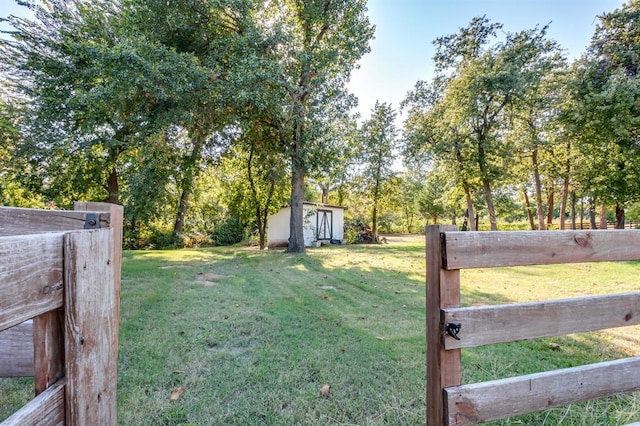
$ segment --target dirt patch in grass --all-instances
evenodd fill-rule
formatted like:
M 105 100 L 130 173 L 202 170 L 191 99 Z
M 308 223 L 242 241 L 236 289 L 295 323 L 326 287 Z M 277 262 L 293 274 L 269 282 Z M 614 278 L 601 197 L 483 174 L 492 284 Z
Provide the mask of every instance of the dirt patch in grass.
M 387 243 L 392 244 L 400 244 L 398 243 L 407 244 L 417 244 L 424 243 L 424 239 L 425 239 L 424 235 L 418 234 L 381 234 L 380 237 L 386 238 Z
M 217 280 L 230 277 L 227 275 L 212 273 L 198 273 L 198 278 L 197 282 L 205 286 L 209 287 L 216 286 L 219 284 Z

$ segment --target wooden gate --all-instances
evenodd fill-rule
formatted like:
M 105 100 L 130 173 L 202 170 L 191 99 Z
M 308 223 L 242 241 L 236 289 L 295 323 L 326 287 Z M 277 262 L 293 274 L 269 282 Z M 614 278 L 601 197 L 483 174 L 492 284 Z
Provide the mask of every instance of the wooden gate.
M 428 226 L 426 235 L 427 249 L 427 424 L 431 426 L 444 425 L 467 425 L 485 422 L 632 391 L 640 390 L 640 357 L 629 358 L 577 367 L 467 385 L 461 385 L 461 349 L 470 347 L 640 324 L 640 292 L 504 305 L 460 308 L 460 269 L 607 261 L 640 260 L 640 230 L 504 232 L 458 232 L 455 226 Z
M 36 397 L 0 425 L 116 425 L 117 358 L 122 228 L 122 206 L 98 203 L 76 203 L 74 212 L 0 207 L 0 377 L 34 376 Z

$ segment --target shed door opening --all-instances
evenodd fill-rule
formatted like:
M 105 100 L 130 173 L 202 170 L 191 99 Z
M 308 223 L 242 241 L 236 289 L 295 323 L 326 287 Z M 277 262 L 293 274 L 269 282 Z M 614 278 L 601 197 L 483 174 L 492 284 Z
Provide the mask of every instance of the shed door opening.
M 333 212 L 330 210 L 318 210 L 316 215 L 317 221 L 316 227 L 318 240 L 329 240 L 333 238 L 333 231 L 332 227 L 333 221 Z

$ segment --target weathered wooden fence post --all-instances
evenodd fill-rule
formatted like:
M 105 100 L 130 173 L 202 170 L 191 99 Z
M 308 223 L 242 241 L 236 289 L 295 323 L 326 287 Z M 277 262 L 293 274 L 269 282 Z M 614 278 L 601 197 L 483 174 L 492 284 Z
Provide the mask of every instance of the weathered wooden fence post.
M 445 351 L 442 341 L 443 326 L 440 313 L 441 309 L 451 307 L 458 307 L 460 302 L 460 275 L 459 270 L 448 271 L 443 269 L 442 258 L 441 233 L 448 231 L 458 231 L 457 226 L 442 226 L 435 225 L 426 227 L 427 289 L 427 321 L 427 425 L 432 426 L 444 425 L 445 419 L 442 388 L 449 386 L 459 385 L 461 381 L 461 355 L 460 350 L 453 350 Z
M 117 417 L 117 371 L 122 241 L 122 206 L 99 203 L 75 203 L 75 210 L 88 211 L 110 211 L 110 228 L 91 231 L 78 231 L 65 234 L 65 340 L 66 376 L 67 388 L 65 397 L 66 403 L 66 422 L 71 425 L 115 425 Z

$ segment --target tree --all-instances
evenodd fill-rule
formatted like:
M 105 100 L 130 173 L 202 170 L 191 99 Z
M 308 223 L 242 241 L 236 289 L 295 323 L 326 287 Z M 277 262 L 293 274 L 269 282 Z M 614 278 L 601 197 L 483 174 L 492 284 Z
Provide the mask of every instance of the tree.
M 579 171 L 582 182 L 592 196 L 616 204 L 616 228 L 624 228 L 624 205 L 640 198 L 640 177 L 638 173 L 640 165 L 640 156 L 637 148 L 640 138 L 640 48 L 637 41 L 640 36 L 640 2 L 632 0 L 613 12 L 602 15 L 587 53 L 576 65 L 575 76 L 571 84 L 571 103 L 565 117 L 575 138 L 579 141 L 578 148 L 584 160 Z
M 367 191 L 371 201 L 371 212 L 372 232 L 376 236 L 378 228 L 378 218 L 380 201 L 383 194 L 383 185 L 394 176 L 393 166 L 395 159 L 395 152 L 398 147 L 397 132 L 395 124 L 396 113 L 390 104 L 376 102 L 369 119 L 362 126 L 361 152 L 360 161 L 363 168 L 362 173 Z
M 276 212 L 285 203 L 286 197 L 288 171 L 286 160 L 281 151 L 278 143 L 273 141 L 274 136 L 273 129 L 266 127 L 256 127 L 247 129 L 240 141 L 225 156 L 223 163 L 220 168 L 222 182 L 225 189 L 223 197 L 230 209 L 229 214 L 237 217 L 245 223 L 253 223 L 258 232 L 260 249 L 264 249 L 266 245 L 266 233 L 268 216 Z
M 26 98 L 25 112 L 30 118 L 22 131 L 24 138 L 20 151 L 44 168 L 55 167 L 47 173 L 51 178 L 74 182 L 75 191 L 104 192 L 106 201 L 119 202 L 121 155 L 144 142 L 148 136 L 175 120 L 174 111 L 190 98 L 194 88 L 206 83 L 208 74 L 188 55 L 184 55 L 145 37 L 144 31 L 135 32 L 123 25 L 118 8 L 109 2 L 95 2 L 47 0 L 36 9 L 36 21 L 12 18 L 15 41 L 1 41 L 2 51 L 8 59 L 3 70 L 9 76 L 13 93 Z
M 325 204 L 331 203 L 329 199 L 333 198 L 335 204 L 343 205 L 348 183 L 354 176 L 353 169 L 358 160 L 357 152 L 359 132 L 356 118 L 346 114 L 341 114 L 336 111 L 335 119 L 327 121 L 326 131 L 324 133 L 325 142 L 321 144 L 320 152 L 315 153 L 313 160 L 314 166 L 309 172 L 310 180 L 321 190 L 321 202 Z M 336 196 L 330 197 L 330 194 L 337 192 Z
M 444 97 L 447 79 L 437 76 L 431 84 L 421 81 L 417 83 L 414 91 L 409 93 L 402 105 L 409 106 L 409 114 L 405 123 L 403 155 L 406 163 L 433 169 L 437 167 L 445 168 L 454 178 L 457 185 L 462 188 L 465 198 L 467 217 L 471 218 L 469 225 L 472 232 L 476 230 L 474 199 L 474 194 L 479 185 L 479 180 L 473 166 L 473 149 L 467 145 L 460 124 L 449 120 L 445 106 Z
M 415 127 L 435 156 L 456 165 L 458 182 L 463 186 L 467 200 L 468 211 L 472 213 L 471 193 L 476 182 L 480 184 L 483 191 L 492 230 L 497 230 L 497 221 L 494 203 L 494 185 L 507 179 L 515 151 L 506 135 L 509 125 L 509 110 L 537 86 L 543 66 L 556 51 L 555 43 L 546 39 L 546 27 L 506 34 L 503 42 L 489 44 L 503 25 L 492 23 L 483 16 L 472 20 L 468 27 L 462 29 L 457 33 L 437 39 L 434 60 L 439 73 L 428 90 L 423 90 L 425 84 L 420 82 L 412 96 L 426 99 L 425 117 L 416 119 L 420 126 Z M 411 114 L 420 114 L 420 103 L 410 98 L 409 102 L 415 106 Z
M 275 123 L 281 131 L 281 140 L 291 163 L 291 210 L 289 252 L 304 252 L 303 221 L 303 199 L 305 175 L 311 166 L 310 155 L 313 150 L 315 126 L 324 109 L 334 98 L 343 96 L 345 82 L 358 59 L 369 50 L 368 42 L 373 37 L 373 29 L 366 16 L 366 0 L 282 0 L 270 2 L 271 8 L 265 12 L 276 18 L 273 22 L 290 29 L 282 46 L 278 49 L 281 72 L 272 84 L 284 89 L 286 96 L 283 100 L 284 112 Z
M 548 213 L 553 211 L 554 184 L 561 174 L 564 155 L 564 141 L 559 120 L 560 109 L 567 96 L 563 88 L 566 82 L 565 74 L 566 66 L 559 47 L 552 42 L 545 49 L 547 54 L 534 64 L 540 77 L 532 81 L 528 91 L 521 98 L 516 100 L 511 110 L 511 128 L 509 133 L 520 156 L 521 163 L 516 176 L 526 176 L 527 181 L 521 181 L 525 188 L 533 179 L 538 225 L 538 230 L 545 230 L 550 220 L 545 220 L 543 197 L 543 180 L 546 181 Z

